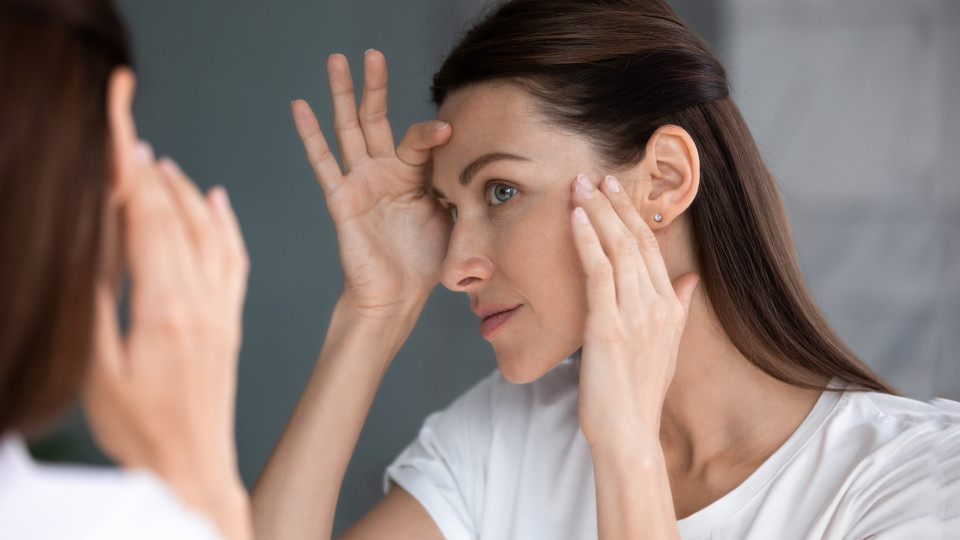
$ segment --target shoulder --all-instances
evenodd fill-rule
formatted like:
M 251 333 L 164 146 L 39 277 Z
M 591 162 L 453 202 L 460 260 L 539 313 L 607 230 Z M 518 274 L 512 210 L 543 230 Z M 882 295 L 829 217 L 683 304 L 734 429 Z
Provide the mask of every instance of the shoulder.
M 934 531 L 945 521 L 960 519 L 960 509 L 955 502 L 960 496 L 960 404 L 945 400 L 923 401 L 871 392 L 845 392 L 840 400 L 825 437 L 836 436 L 833 447 L 846 446 L 856 458 L 851 464 L 845 485 L 844 507 L 854 523 L 853 531 L 867 536 L 877 531 L 898 532 L 913 530 Z
M 960 433 L 960 404 L 946 400 L 927 402 L 880 393 L 847 391 L 841 395 L 834 412 L 824 428 L 823 438 L 834 438 L 835 446 L 844 446 L 857 458 L 860 475 L 881 477 L 891 471 L 906 472 L 912 468 L 933 474 L 940 465 L 950 463 L 950 450 L 956 451 Z
M 934 440 L 947 436 L 960 425 L 960 403 L 942 399 L 925 402 L 904 397 L 872 392 L 846 391 L 841 397 L 834 417 L 834 421 L 851 429 L 873 433 L 873 439 L 878 443 L 904 437 L 920 437 Z
M 68 465 L 50 465 L 33 462 L 19 438 L 7 436 L 0 447 L 0 536 L 15 538 L 93 538 L 102 539 L 139 538 L 144 539 L 177 538 L 203 540 L 220 538 L 212 524 L 203 516 L 182 504 L 177 496 L 159 479 L 147 471 L 124 471 L 119 469 Z

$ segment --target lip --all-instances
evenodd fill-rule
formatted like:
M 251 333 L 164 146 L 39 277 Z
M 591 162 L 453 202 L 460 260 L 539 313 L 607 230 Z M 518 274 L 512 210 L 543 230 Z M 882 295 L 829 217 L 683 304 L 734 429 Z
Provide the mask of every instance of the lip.
M 481 334 L 484 339 L 490 339 L 498 329 L 504 325 L 509 319 L 522 305 L 498 305 L 478 306 L 474 311 L 477 316 L 482 318 L 480 329 Z

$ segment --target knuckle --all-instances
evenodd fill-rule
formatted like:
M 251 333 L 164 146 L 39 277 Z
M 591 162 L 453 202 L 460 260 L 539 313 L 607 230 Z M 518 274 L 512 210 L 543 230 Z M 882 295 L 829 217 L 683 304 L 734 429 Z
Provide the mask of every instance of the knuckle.
M 671 319 L 671 313 L 663 303 L 655 303 L 652 307 L 650 313 L 650 318 L 653 323 L 659 326 L 666 326 Z
M 150 324 L 168 334 L 181 335 L 191 324 L 191 310 L 187 309 L 180 294 L 170 290 L 161 290 L 149 295 L 146 302 L 142 304 L 138 315 Z
M 670 300 L 668 309 L 672 322 L 676 324 L 682 324 L 686 318 L 686 310 L 682 303 L 677 299 L 675 299 L 671 301 Z
M 365 113 L 360 120 L 361 124 L 366 125 L 372 125 L 377 123 L 381 123 L 387 121 L 386 109 L 375 109 Z
M 316 135 L 307 138 L 305 142 L 316 147 L 314 151 L 314 162 L 319 163 L 324 162 L 334 157 L 333 154 L 323 139 Z
M 612 279 L 613 271 L 611 263 L 604 258 L 596 260 L 589 264 L 588 269 L 588 274 L 596 279 L 603 280 Z
M 662 302 L 655 301 L 648 304 L 640 316 L 642 326 L 659 329 L 662 329 L 666 327 L 671 318 L 669 310 Z
M 335 127 L 337 131 L 349 131 L 356 130 L 360 129 L 360 125 L 358 117 L 354 116 L 349 117 L 341 119 L 337 121 Z
M 626 234 L 617 239 L 616 246 L 616 250 L 617 254 L 627 257 L 634 257 L 639 255 L 639 247 L 636 239 Z
M 647 228 L 643 228 L 636 234 L 637 242 L 644 250 L 654 252 L 659 251 L 659 247 L 658 242 L 653 232 Z

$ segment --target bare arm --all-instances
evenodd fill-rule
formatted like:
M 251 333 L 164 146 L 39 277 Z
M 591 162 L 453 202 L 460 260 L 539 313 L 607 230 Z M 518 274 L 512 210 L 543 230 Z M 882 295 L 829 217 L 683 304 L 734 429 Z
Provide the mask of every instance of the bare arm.
M 396 149 L 386 115 L 386 63 L 381 53 L 371 50 L 365 57 L 364 87 L 359 111 L 355 105 L 352 80 L 345 57 L 333 54 L 328 62 L 334 117 L 334 129 L 339 143 L 341 164 L 333 157 L 310 107 L 303 101 L 293 102 L 292 112 L 308 158 L 321 185 L 337 232 L 345 288 L 334 312 L 319 358 L 304 392 L 253 491 L 253 513 L 258 538 L 329 538 L 342 479 L 382 376 L 412 328 L 430 292 L 437 283 L 451 223 L 448 214 L 423 190 L 424 177 L 431 149 L 449 139 L 450 125 L 434 121 L 413 126 Z M 391 495 L 383 501 L 359 529 L 372 536 L 399 538 L 397 522 L 421 523 L 430 517 L 409 496 Z
M 342 540 L 382 540 L 402 539 L 443 540 L 443 536 L 434 521 L 422 506 L 407 492 L 394 484 L 389 492 L 364 518 L 341 535 Z
M 384 372 L 406 336 L 407 325 L 363 319 L 341 303 L 335 308 L 327 336 L 313 373 L 277 445 L 253 489 L 253 507 L 258 536 L 265 538 L 330 538 L 334 514 L 342 480 L 371 403 Z

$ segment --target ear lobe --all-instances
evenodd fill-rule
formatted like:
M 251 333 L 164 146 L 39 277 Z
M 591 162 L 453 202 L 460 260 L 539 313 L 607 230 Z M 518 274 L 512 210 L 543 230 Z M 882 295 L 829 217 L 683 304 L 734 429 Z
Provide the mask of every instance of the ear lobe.
M 129 173 L 133 165 L 132 160 L 134 149 L 138 141 L 136 129 L 132 113 L 132 105 L 136 84 L 136 78 L 132 70 L 128 67 L 118 67 L 113 70 L 109 77 L 107 88 L 107 105 L 108 125 L 110 137 L 110 154 L 112 174 L 111 179 L 111 185 L 115 191 L 124 187 L 124 179 L 130 177 Z
M 649 176 L 650 182 L 641 207 L 645 209 L 644 216 L 653 229 L 666 227 L 674 219 L 681 215 L 692 203 L 698 191 L 700 179 L 700 167 L 699 154 L 695 143 L 687 131 L 676 125 L 664 125 L 657 129 L 648 141 L 644 160 Z M 658 222 L 652 219 L 657 213 L 662 217 Z

